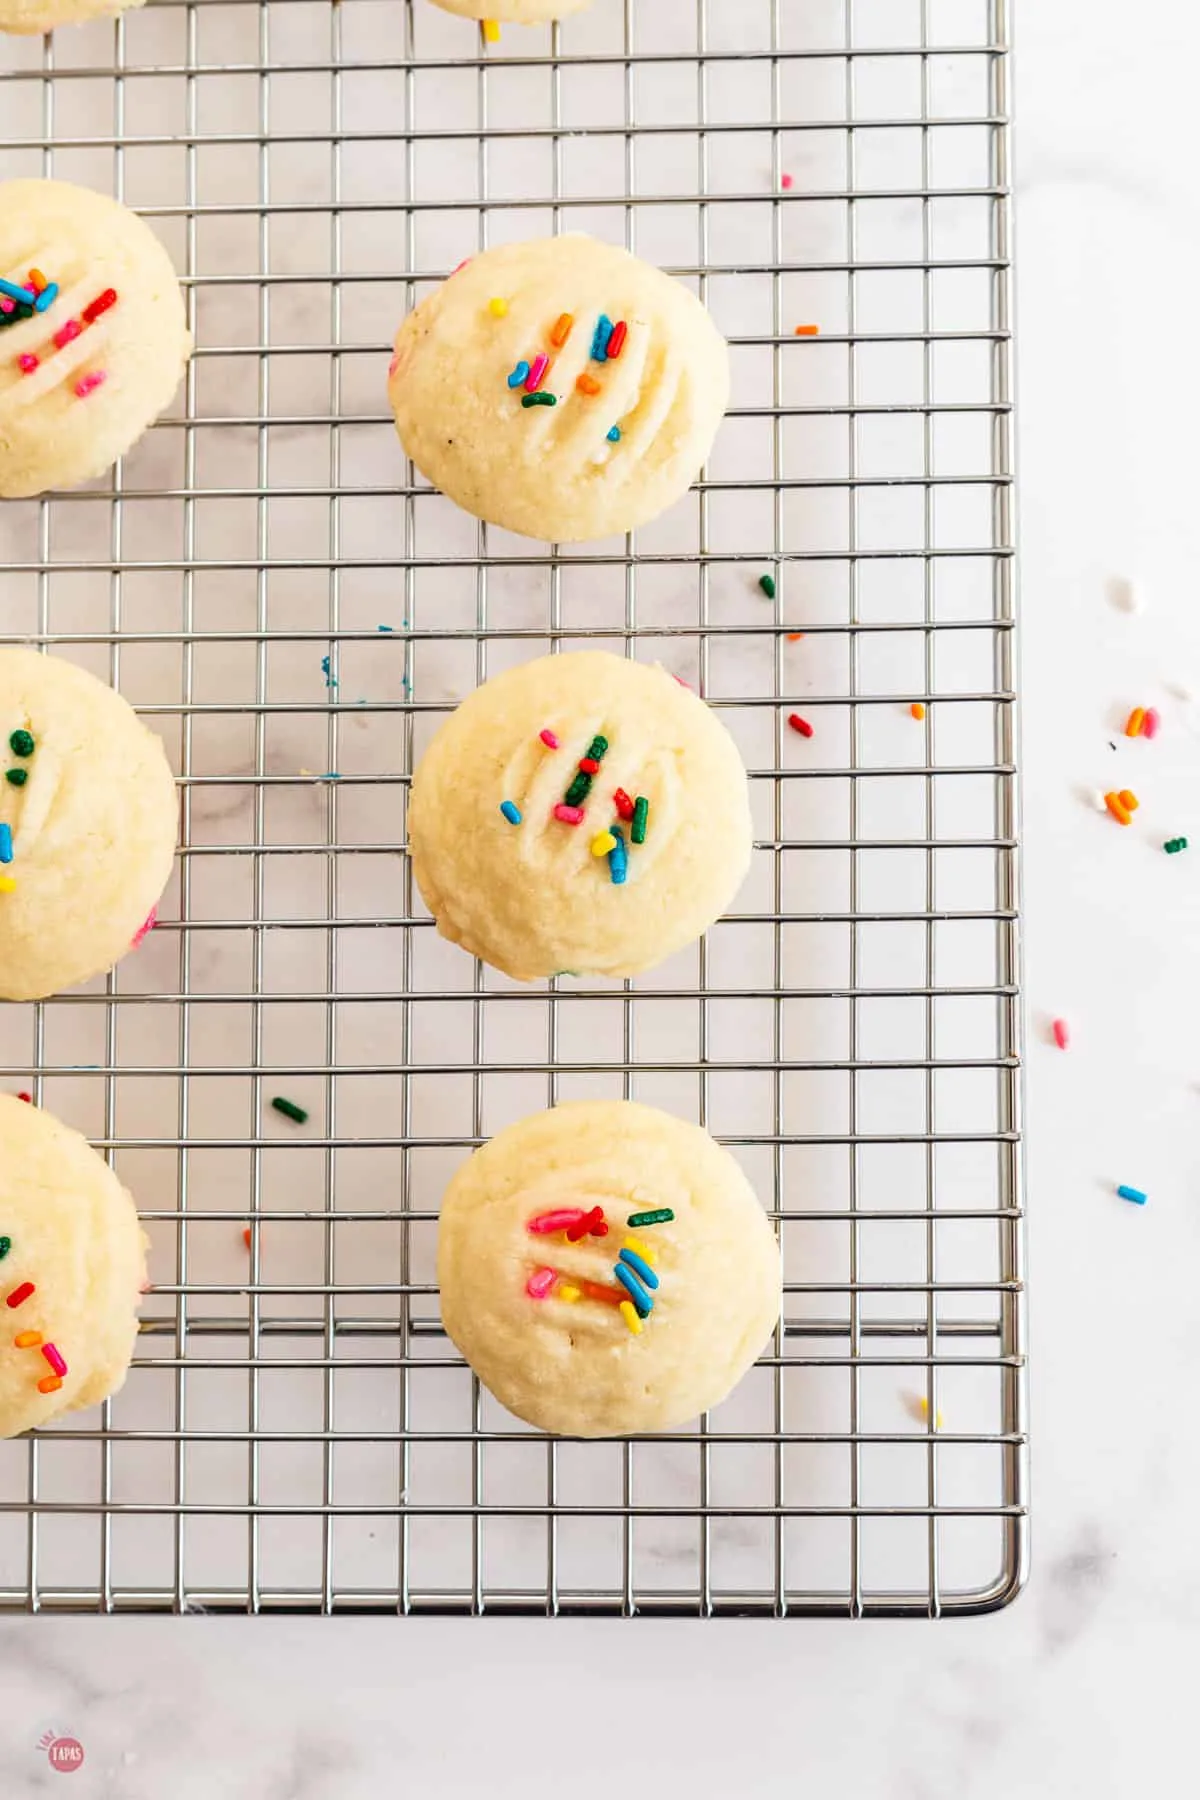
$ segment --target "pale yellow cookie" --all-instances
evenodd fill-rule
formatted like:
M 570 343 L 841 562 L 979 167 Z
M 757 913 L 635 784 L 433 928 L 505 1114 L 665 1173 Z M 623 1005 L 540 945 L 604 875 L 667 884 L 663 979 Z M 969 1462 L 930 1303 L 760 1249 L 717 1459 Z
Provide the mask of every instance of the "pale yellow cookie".
M 98 17 L 112 15 L 142 4 L 145 0 L 0 0 L 0 30 L 20 34 L 46 33 L 64 25 L 82 22 Z
M 699 937 L 728 906 L 750 866 L 752 832 L 746 774 L 734 741 L 707 704 L 661 669 L 595 651 L 541 658 L 499 674 L 469 696 L 439 729 L 416 770 L 410 798 L 407 830 L 416 880 L 441 934 L 520 981 L 564 972 L 627 976 L 652 966 Z M 596 750 L 603 739 L 598 771 L 589 777 L 578 766 Z M 643 831 L 635 808 L 639 799 L 646 801 Z
M 588 540 L 625 532 L 657 516 L 685 493 L 707 457 L 728 401 L 728 348 L 703 306 L 684 285 L 620 249 L 579 234 L 497 247 L 473 258 L 419 305 L 400 327 L 389 377 L 389 395 L 403 447 L 424 476 L 469 512 L 518 533 L 554 541 Z
M 83 1138 L 41 1109 L 6 1095 L 0 1098 L 0 1439 L 44 1424 L 61 1413 L 97 1404 L 118 1389 L 125 1378 L 137 1335 L 136 1311 L 146 1276 L 146 1241 L 132 1199 L 111 1169 Z
M 685 1423 L 722 1401 L 762 1351 L 779 1317 L 782 1282 L 778 1245 L 763 1210 L 735 1159 L 703 1130 L 652 1108 L 628 1102 L 576 1102 L 526 1118 L 502 1131 L 457 1173 L 442 1201 L 438 1257 L 443 1322 L 449 1335 L 486 1386 L 510 1412 L 550 1432 L 593 1437 L 663 1430 Z M 599 1207 L 604 1218 L 575 1242 L 567 1219 Z M 671 1219 L 633 1226 L 631 1218 L 666 1209 Z M 619 1262 L 632 1290 L 614 1272 Z
M 0 184 L 0 278 L 17 293 L 0 293 L 0 496 L 19 497 L 72 486 L 100 474 L 129 449 L 173 398 L 191 349 L 180 286 L 167 253 L 150 228 L 126 208 L 101 193 L 57 181 L 19 180 Z M 28 293 L 42 277 L 46 284 L 39 296 Z M 22 307 L 35 306 L 31 317 L 20 316 Z
M 535 24 L 558 19 L 583 10 L 591 4 L 593 0 L 434 0 L 434 4 L 448 12 L 474 20 L 491 20 L 524 24 Z
M 162 743 L 115 691 L 71 663 L 21 648 L 0 648 L 0 858 L 0 916 L 0 999 L 25 1000 L 48 996 L 111 968 L 131 946 L 169 880 L 176 846 L 178 813 L 175 785 Z

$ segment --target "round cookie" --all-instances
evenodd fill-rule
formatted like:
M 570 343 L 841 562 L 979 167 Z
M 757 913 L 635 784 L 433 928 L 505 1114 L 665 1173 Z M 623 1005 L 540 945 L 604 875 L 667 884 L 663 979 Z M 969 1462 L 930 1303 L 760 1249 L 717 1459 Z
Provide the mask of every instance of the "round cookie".
M 111 968 L 131 946 L 170 878 L 177 837 L 178 805 L 174 781 L 162 743 L 115 691 L 71 663 L 22 648 L 0 648 L 0 999 L 25 1000 L 45 997 Z
M 533 24 L 555 20 L 583 10 L 591 4 L 591 0 L 434 0 L 434 4 L 448 12 L 471 19 Z
M 20 34 L 46 33 L 62 25 L 84 22 L 97 17 L 112 15 L 142 4 L 145 0 L 0 0 L 0 30 Z
M 389 374 L 389 395 L 405 452 L 428 479 L 470 513 L 515 532 L 564 543 L 631 531 L 682 497 L 704 463 L 729 399 L 728 348 L 703 306 L 681 283 L 614 246 L 577 234 L 503 246 L 475 256 L 418 306 L 401 325 Z
M 124 206 L 92 190 L 57 181 L 17 180 L 0 184 L 0 402 L 0 496 L 19 497 L 72 486 L 100 474 L 129 449 L 173 397 L 192 347 L 180 287 L 167 253 L 148 226 Z
M 136 1311 L 146 1278 L 146 1240 L 133 1201 L 112 1170 L 81 1136 L 42 1110 L 7 1095 L 0 1097 L 0 1439 L 44 1424 L 61 1413 L 96 1404 L 121 1387 L 139 1330 Z
M 491 678 L 461 704 L 435 735 L 415 773 L 409 802 L 408 833 L 414 876 L 441 934 L 519 981 L 565 973 L 628 976 L 652 966 L 699 937 L 727 907 L 748 870 L 753 842 L 746 773 L 733 739 L 705 703 L 665 671 L 598 651 L 541 658 Z
M 669 1429 L 718 1404 L 750 1367 L 774 1330 L 780 1312 L 781 1266 L 775 1236 L 739 1164 L 703 1130 L 642 1104 L 575 1101 L 523 1120 L 502 1131 L 459 1170 L 442 1200 L 437 1269 L 445 1329 L 482 1381 L 509 1411 L 544 1430 L 590 1438 Z M 654 1223 L 633 1224 L 642 1215 L 665 1211 L 674 1216 Z

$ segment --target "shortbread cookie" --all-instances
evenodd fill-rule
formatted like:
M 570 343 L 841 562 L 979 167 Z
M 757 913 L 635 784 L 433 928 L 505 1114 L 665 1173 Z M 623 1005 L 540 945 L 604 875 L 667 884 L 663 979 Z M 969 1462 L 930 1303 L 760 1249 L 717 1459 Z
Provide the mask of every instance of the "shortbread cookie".
M 780 1315 L 781 1267 L 775 1236 L 740 1166 L 705 1131 L 642 1104 L 577 1101 L 525 1119 L 503 1130 L 457 1173 L 442 1202 L 438 1258 L 443 1320 L 448 1334 L 487 1387 L 510 1412 L 547 1431 L 589 1437 L 663 1430 L 685 1423 L 723 1399 L 761 1353 Z
M 753 845 L 747 777 L 733 739 L 704 702 L 663 670 L 596 651 L 542 658 L 499 674 L 469 696 L 439 729 L 416 770 L 409 804 L 408 835 L 416 880 L 441 934 L 520 981 L 564 972 L 625 977 L 652 966 L 698 937 L 727 907 L 747 872 Z
M 175 785 L 161 740 L 143 725 L 122 696 L 75 665 L 22 648 L 0 648 L 0 998 L 26 1000 L 48 996 L 112 967 L 133 944 L 169 880 L 176 846 L 178 813 Z
M 130 448 L 173 397 L 191 349 L 180 287 L 167 253 L 152 231 L 132 212 L 101 193 L 57 181 L 19 180 L 0 184 L 0 496 L 19 497 L 72 486 L 99 474 Z
M 44 1424 L 61 1413 L 97 1404 L 118 1389 L 126 1376 L 137 1334 L 136 1310 L 146 1277 L 146 1241 L 132 1200 L 112 1170 L 81 1136 L 42 1110 L 8 1095 L 0 1097 L 0 1439 Z
M 20 34 L 45 33 L 64 25 L 83 22 L 98 17 L 112 15 L 141 4 L 145 0 L 0 0 L 0 30 Z
M 653 518 L 683 495 L 706 459 L 729 396 L 728 348 L 702 305 L 685 286 L 622 250 L 579 234 L 497 247 L 470 260 L 417 307 L 399 329 L 389 379 L 389 393 L 404 449 L 427 478 L 469 512 L 513 531 L 548 540 L 579 541 L 625 532 Z

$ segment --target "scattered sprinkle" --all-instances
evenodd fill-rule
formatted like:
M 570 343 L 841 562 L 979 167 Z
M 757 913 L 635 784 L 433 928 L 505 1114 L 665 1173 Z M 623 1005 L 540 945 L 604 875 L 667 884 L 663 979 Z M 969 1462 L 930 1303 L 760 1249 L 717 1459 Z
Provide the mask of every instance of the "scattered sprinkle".
M 606 434 L 608 441 L 615 443 L 621 441 L 622 434 L 619 426 L 613 425 Z
M 14 1347 L 21 1349 L 41 1347 L 42 1339 L 40 1332 L 29 1330 L 17 1333 L 13 1340 Z
M 530 374 L 530 366 L 527 360 L 519 360 L 507 378 L 507 384 L 510 389 L 514 389 L 524 384 Z
M 671 1208 L 663 1208 L 631 1215 L 627 1221 L 628 1228 L 640 1228 L 673 1221 L 676 1216 Z
M 527 409 L 537 406 L 545 406 L 552 407 L 557 405 L 557 397 L 553 394 L 542 391 L 527 393 L 522 396 L 522 406 Z
M 87 397 L 102 385 L 107 380 L 107 372 L 103 370 L 92 370 L 85 375 L 75 384 L 74 391 L 76 397 L 82 399 Z
M 557 319 L 550 333 L 550 340 L 553 347 L 559 349 L 563 347 L 570 335 L 574 322 L 574 318 L 572 314 L 564 312 Z
M 1108 811 L 1119 824 L 1126 826 L 1132 824 L 1131 815 L 1116 792 L 1109 792 L 1104 795 L 1105 805 Z
M 489 43 L 496 43 L 500 41 L 501 35 L 500 23 L 493 19 L 485 19 L 481 22 L 484 40 Z
M 32 1282 L 26 1281 L 11 1291 L 6 1298 L 7 1308 L 14 1309 L 24 1303 L 37 1290 Z
M 795 326 L 794 334 L 799 337 L 814 337 L 819 335 L 820 329 L 819 325 L 810 323 L 806 323 Z
M 617 840 L 611 831 L 607 830 L 598 834 L 591 840 L 590 849 L 593 856 L 599 858 L 607 855 L 615 848 Z
M 327 655 L 321 659 L 321 669 L 325 679 L 326 688 L 336 690 L 339 685 L 339 679 L 332 673 L 331 664 L 331 657 Z
M 581 768 L 574 777 L 564 797 L 564 803 L 569 807 L 578 807 L 587 797 L 590 791 L 593 778 L 591 774 Z
M 601 384 L 590 375 L 584 372 L 577 377 L 575 385 L 578 392 L 590 397 L 598 395 L 601 391 Z
M 60 1390 L 63 1384 L 62 1378 L 56 1375 L 50 1375 L 42 1378 L 37 1383 L 38 1391 L 44 1394 L 48 1394 Z
M 79 319 L 71 318 L 54 335 L 53 342 L 57 348 L 63 348 L 81 334 L 82 328 Z
M 41 1346 L 41 1353 L 56 1375 L 65 1376 L 68 1372 L 67 1364 L 54 1344 L 47 1342 Z
M 656 1262 L 656 1253 L 640 1239 L 633 1237 L 627 1237 L 622 1246 L 622 1250 L 631 1250 L 640 1256 L 653 1268 Z
M 581 1289 L 571 1284 L 565 1283 L 559 1287 L 555 1297 L 561 1301 L 568 1303 L 578 1302 L 581 1297 Z
M 41 314 L 47 311 L 59 294 L 59 287 L 57 283 L 50 283 L 43 286 L 39 291 L 34 303 L 34 314 Z
M 1147 1201 L 1147 1193 L 1130 1186 L 1122 1184 L 1117 1187 L 1117 1196 L 1127 1201 L 1139 1205 L 1145 1205 Z
M 1069 1028 L 1066 1021 L 1060 1018 L 1052 1021 L 1052 1032 L 1055 1044 L 1062 1050 L 1068 1050 L 1070 1041 Z
M 1136 796 L 1129 790 L 1121 790 L 1118 797 L 1120 801 L 1129 813 L 1131 814 L 1138 809 L 1139 803 Z
M 543 1267 L 534 1272 L 527 1280 L 526 1291 L 531 1298 L 538 1300 L 544 1299 L 549 1293 L 557 1279 L 556 1271 L 548 1267 Z
M 1169 854 L 1176 854 L 1188 848 L 1188 839 L 1184 837 L 1177 837 L 1165 841 L 1163 845 L 1164 851 Z
M 785 190 L 790 190 L 794 183 L 794 178 L 792 174 L 784 171 L 781 175 L 781 187 Z
M 530 368 L 525 385 L 528 392 L 534 392 L 538 390 L 549 367 L 549 357 L 544 353 L 539 353 L 534 360 Z
M 795 731 L 807 738 L 814 737 L 814 727 L 797 713 L 791 713 L 788 718 L 788 724 Z
M 613 360 L 619 358 L 627 337 L 627 324 L 623 319 L 614 326 L 609 337 L 606 348 L 607 360 Z
M 553 816 L 561 822 L 572 825 L 577 825 L 582 822 L 584 815 L 583 809 L 579 806 L 560 803 L 553 808 Z
M 765 574 L 759 577 L 758 584 L 765 596 L 769 599 L 774 599 L 777 591 L 775 579 L 769 574 Z
M 919 702 L 913 702 L 910 708 L 910 713 L 913 719 L 917 721 L 923 721 L 926 716 L 926 708 L 924 704 Z
M 787 642 L 796 642 L 800 641 L 804 638 L 805 634 L 800 632 L 787 633 Z
M 11 1238 L 4 1236 L 0 1238 L 0 1261 L 7 1257 L 11 1250 Z
M 395 627 L 389 624 L 378 624 L 376 628 L 378 633 L 394 633 Z
M 595 329 L 590 353 L 592 360 L 603 362 L 607 359 L 609 342 L 614 328 L 613 323 L 606 314 L 601 314 Z
M 1134 738 L 1142 734 L 1146 716 L 1144 708 L 1136 707 L 1131 711 L 1124 728 L 1125 737 Z
M 25 303 L 28 299 L 28 289 L 5 280 L 0 280 L 0 294 L 10 298 L 16 302 Z
M 519 825 L 522 821 L 522 815 L 520 810 L 512 801 L 506 800 L 500 804 L 499 809 L 504 818 L 512 825 Z
M 493 297 L 489 302 L 489 311 L 495 318 L 502 318 L 506 316 L 509 310 L 507 300 L 501 297 Z
M 593 776 L 599 772 L 600 764 L 597 759 L 590 757 L 585 757 L 578 763 L 578 768 L 580 772 Z
M 21 787 L 25 785 L 28 779 L 28 773 L 25 769 L 11 768 L 6 771 L 5 778 L 8 783 L 15 787 Z
M 544 1235 L 564 1230 L 580 1221 L 585 1216 L 582 1208 L 556 1209 L 536 1216 L 527 1223 L 527 1230 L 536 1235 Z
M 588 759 L 601 760 L 607 752 L 609 745 L 608 738 L 598 733 L 590 742 L 586 755 Z
M 272 1098 L 271 1103 L 273 1109 L 297 1123 L 306 1123 L 310 1114 L 303 1108 L 286 1098 L 277 1096 Z
M 587 1212 L 580 1215 L 565 1231 L 569 1242 L 578 1242 L 586 1235 L 601 1237 L 608 1235 L 609 1227 L 605 1221 L 602 1207 L 597 1204 Z
M 1145 714 L 1143 725 L 1143 734 L 1148 740 L 1156 737 L 1161 726 L 1161 718 L 1156 708 L 1147 708 Z
M 613 1272 L 618 1281 L 625 1287 L 641 1317 L 646 1318 L 653 1308 L 654 1302 L 651 1294 L 645 1289 L 635 1273 L 626 1263 L 619 1261 L 613 1266 Z
M 616 840 L 614 848 L 609 854 L 610 879 L 613 885 L 624 885 L 627 878 L 627 855 L 623 834 L 619 827 L 612 827 L 612 834 Z
M 0 875 L 0 893 L 11 893 L 16 891 L 18 885 L 14 877 L 4 875 Z
M 32 734 L 27 729 L 17 729 L 12 732 L 9 739 L 9 747 L 15 755 L 22 758 L 28 758 L 32 756 L 36 747 L 36 742 Z
M 35 371 L 39 365 L 39 358 L 31 352 L 25 352 L 18 359 L 18 365 L 23 374 L 29 374 Z
M 660 1285 L 660 1279 L 648 1262 L 626 1244 L 621 1250 L 619 1259 L 621 1263 L 630 1268 L 644 1285 L 651 1290 L 657 1290 Z
M 90 324 L 103 313 L 108 310 L 116 303 L 118 296 L 114 289 L 110 288 L 105 290 L 84 309 L 82 316 L 84 322 Z
M 644 843 L 646 835 L 649 805 L 648 798 L 639 795 L 635 803 L 631 831 L 632 842 L 639 845 Z
M 625 821 L 632 820 L 635 808 L 633 799 L 621 787 L 614 791 L 613 797 L 619 818 Z
M 243 1228 L 242 1236 L 244 1244 L 247 1250 L 251 1249 L 252 1237 L 252 1231 L 250 1225 Z
M 6 823 L 0 823 L 0 864 L 10 864 L 13 859 L 13 847 L 11 826 Z
M 26 1091 L 18 1091 L 17 1098 L 21 1101 L 32 1104 L 32 1094 Z M 4 1253 L 0 1251 L 0 1256 Z
M 929 1414 L 929 1403 L 927 1397 L 923 1395 L 919 1397 L 918 1404 L 921 1415 L 927 1422 Z M 942 1430 L 944 1426 L 944 1419 L 940 1407 L 935 1414 L 934 1430 Z
M 557 750 L 560 746 L 560 740 L 555 732 L 548 728 L 544 728 L 539 734 L 540 740 L 546 747 L 553 750 Z
M 632 1302 L 627 1299 L 622 1299 L 619 1304 L 619 1311 L 630 1332 L 635 1335 L 640 1335 L 643 1328 L 636 1309 Z

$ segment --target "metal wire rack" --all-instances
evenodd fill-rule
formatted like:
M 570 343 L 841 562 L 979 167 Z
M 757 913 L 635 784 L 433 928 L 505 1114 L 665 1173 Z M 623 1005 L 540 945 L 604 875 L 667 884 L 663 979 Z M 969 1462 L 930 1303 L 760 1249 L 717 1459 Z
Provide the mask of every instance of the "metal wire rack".
M 129 1384 L 105 1407 L 0 1448 L 0 1607 L 933 1615 L 1001 1606 L 1024 1576 L 1027 1503 L 1016 922 L 1006 0 L 606 0 L 555 28 L 507 29 L 498 45 L 422 0 L 156 0 L 123 18 L 0 45 L 0 173 L 51 173 L 110 190 L 149 217 L 177 255 L 198 345 L 176 408 L 109 477 L 83 491 L 0 508 L 0 632 L 76 658 L 118 685 L 167 737 L 181 777 L 184 849 L 159 928 L 110 980 L 35 1007 L 0 1007 L 0 1076 L 91 1134 L 138 1196 L 153 1239 L 154 1288 Z M 640 1097 L 702 1121 L 736 1151 L 778 1224 L 785 1252 L 786 1312 L 772 1349 L 728 1402 L 691 1429 L 634 1442 L 550 1442 L 500 1412 L 441 1334 L 433 1259 L 438 1199 L 452 1168 L 508 1119 L 578 1094 Z M 506 663 L 586 641 L 666 663 L 720 707 L 751 769 L 758 848 L 747 889 L 702 945 L 628 985 L 569 978 L 520 989 L 439 941 L 414 892 L 403 848 L 408 773 L 456 699 Z M 552 552 L 466 519 L 404 466 L 385 405 L 384 370 L 396 321 L 447 270 L 485 243 L 572 228 L 620 240 L 695 285 L 733 344 L 734 403 L 705 476 L 684 503 L 633 539 Z M 269 1109 L 277 1093 L 311 1109 L 303 1128 Z M 817 725 L 811 741 L 786 729 L 797 704 Z

